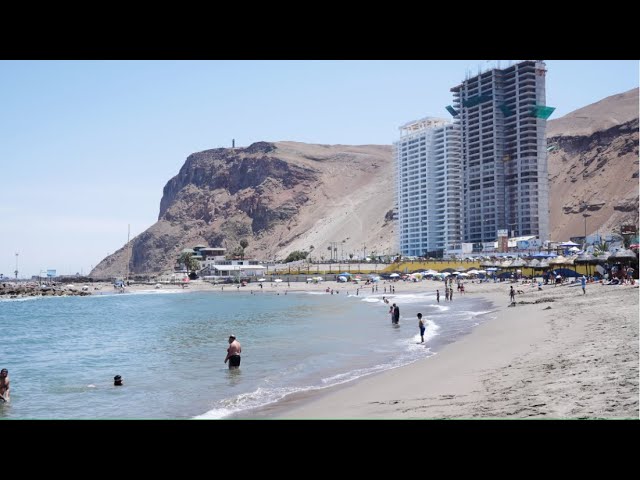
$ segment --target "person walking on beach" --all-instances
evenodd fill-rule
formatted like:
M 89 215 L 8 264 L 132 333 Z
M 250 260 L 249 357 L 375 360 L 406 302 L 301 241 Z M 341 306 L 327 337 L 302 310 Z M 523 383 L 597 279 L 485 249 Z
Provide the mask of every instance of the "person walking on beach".
M 417 314 L 417 315 L 419 323 L 419 327 L 421 338 L 421 343 L 424 343 L 424 336 L 425 328 L 425 324 L 422 318 L 422 314 L 420 313 Z
M 227 355 L 224 361 L 226 364 L 229 360 L 229 369 L 235 369 L 240 366 L 241 358 L 240 354 L 242 350 L 241 345 L 236 339 L 236 336 L 232 334 L 229 337 L 228 341 L 230 345 L 227 351 Z
M 581 286 L 583 291 L 583 295 L 587 294 L 586 293 L 586 277 L 583 275 L 581 278 Z
M 436 297 L 437 303 L 439 303 L 440 295 L 439 290 L 437 290 L 436 293 Z
M 389 313 L 391 318 L 391 322 L 394 323 L 394 311 L 395 303 L 390 306 Z
M 515 291 L 512 285 L 510 288 L 510 294 L 509 292 L 511 302 L 512 304 L 515 303 Z
M 452 301 L 453 297 L 453 289 L 451 286 L 449 289 L 449 300 Z
M 10 399 L 10 380 L 8 374 L 8 370 L 4 367 L 0 372 L 0 403 L 9 403 Z

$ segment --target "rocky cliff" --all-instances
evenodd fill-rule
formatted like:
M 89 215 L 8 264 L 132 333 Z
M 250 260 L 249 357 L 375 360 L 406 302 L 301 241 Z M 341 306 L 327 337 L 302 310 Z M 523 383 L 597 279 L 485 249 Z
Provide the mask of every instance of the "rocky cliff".
M 617 229 L 622 224 L 637 224 L 639 199 L 638 184 L 638 150 L 639 106 L 638 88 L 627 92 L 609 97 L 548 123 L 547 136 L 550 151 L 548 157 L 550 188 L 550 237 L 555 240 L 567 240 L 573 236 L 583 236 L 585 231 L 585 213 L 587 236 L 598 231 L 602 234 Z
M 312 257 L 331 257 L 327 249 L 329 242 L 338 242 L 338 255 L 347 259 L 350 254 L 359 255 L 388 249 L 395 234 L 390 211 L 393 205 L 393 177 L 390 146 L 374 146 L 312 145 L 293 142 L 259 142 L 244 148 L 207 150 L 190 155 L 177 175 L 168 182 L 164 189 L 157 223 L 132 240 L 129 270 L 132 274 L 160 272 L 172 269 L 182 249 L 200 244 L 225 247 L 230 251 L 238 247 L 240 239 L 248 239 L 249 245 L 245 252 L 246 256 L 264 259 L 283 258 L 294 250 L 312 250 Z M 117 276 L 126 271 L 127 250 L 123 247 L 96 266 L 91 276 Z

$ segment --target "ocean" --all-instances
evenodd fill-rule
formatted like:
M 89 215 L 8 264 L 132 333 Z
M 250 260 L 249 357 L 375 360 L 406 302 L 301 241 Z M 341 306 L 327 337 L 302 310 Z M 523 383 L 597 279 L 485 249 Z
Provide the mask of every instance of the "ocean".
M 0 419 L 195 419 L 252 418 L 252 413 L 304 393 L 307 397 L 325 389 L 434 355 L 446 344 L 455 341 L 489 318 L 494 306 L 481 299 L 455 295 L 453 302 L 435 301 L 436 283 L 426 282 L 425 293 L 345 295 L 314 292 L 258 292 L 253 295 L 231 288 L 226 292 L 171 290 L 153 290 L 82 297 L 39 297 L 0 300 L 0 328 L 4 335 L 0 344 L 0 368 L 8 368 L 11 382 L 11 404 L 0 404 Z M 230 371 L 224 362 L 229 334 L 235 334 L 243 349 L 241 368 Z M 383 296 L 400 306 L 400 323 L 393 326 Z M 416 313 L 421 312 L 426 320 L 425 344 L 421 344 Z M 124 386 L 114 387 L 113 376 L 122 375 Z

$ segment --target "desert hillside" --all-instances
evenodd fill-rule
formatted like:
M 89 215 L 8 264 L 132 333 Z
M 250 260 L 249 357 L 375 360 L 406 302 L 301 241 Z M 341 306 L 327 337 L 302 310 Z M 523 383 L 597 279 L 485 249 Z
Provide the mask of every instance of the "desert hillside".
M 190 155 L 178 174 L 165 185 L 157 223 L 132 240 L 130 273 L 160 272 L 172 268 L 182 249 L 200 244 L 225 247 L 230 251 L 237 247 L 241 238 L 249 241 L 245 256 L 269 260 L 282 259 L 295 250 L 311 251 L 312 257 L 330 259 L 329 242 L 338 242 L 338 257 L 360 256 L 365 252 L 389 253 L 395 233 L 392 217 L 394 186 L 390 146 L 369 145 L 361 146 L 307 144 L 292 142 L 259 142 L 245 148 L 207 150 Z M 95 276 L 123 275 L 127 252 L 124 247 L 102 261 L 91 273 Z
M 566 240 L 573 236 L 583 236 L 585 227 L 583 213 L 587 213 L 587 236 L 598 231 L 602 234 L 616 229 L 622 224 L 638 224 L 639 187 L 638 178 L 638 129 L 639 105 L 638 88 L 608 97 L 598 102 L 570 113 L 558 119 L 549 121 L 547 132 L 548 145 L 551 149 L 548 156 L 550 187 L 550 237 L 555 240 Z

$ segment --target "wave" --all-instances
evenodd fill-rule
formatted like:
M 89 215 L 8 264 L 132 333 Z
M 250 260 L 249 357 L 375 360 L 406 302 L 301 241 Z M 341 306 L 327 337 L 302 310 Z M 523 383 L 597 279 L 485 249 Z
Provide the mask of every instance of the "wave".
M 401 367 L 436 354 L 424 345 L 416 345 L 413 337 L 400 342 L 406 344 L 405 355 L 390 362 L 353 370 L 320 379 L 320 385 L 309 385 L 297 387 L 286 387 L 266 388 L 260 387 L 251 392 L 240 394 L 234 397 L 219 401 L 217 406 L 200 415 L 193 417 L 195 419 L 221 419 L 245 411 L 261 408 L 279 401 L 290 395 L 318 391 L 344 384 L 373 374 Z M 438 327 L 434 322 L 428 321 L 426 326 L 429 333 L 425 332 L 425 340 L 436 335 Z

